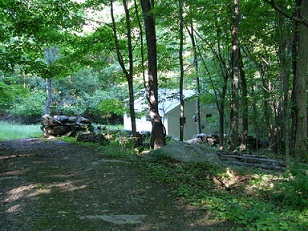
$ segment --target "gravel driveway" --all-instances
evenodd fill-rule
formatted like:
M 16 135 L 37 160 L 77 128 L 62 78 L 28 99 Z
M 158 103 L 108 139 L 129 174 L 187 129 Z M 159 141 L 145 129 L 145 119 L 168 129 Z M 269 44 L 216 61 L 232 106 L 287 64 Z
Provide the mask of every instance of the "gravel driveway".
M 109 159 L 104 159 L 102 154 L 95 153 L 95 149 L 61 141 L 41 139 L 22 139 L 22 140 L 0 141 L 0 231 L 44 231 L 48 230 L 61 231 L 81 231 L 86 230 L 93 231 L 100 230 L 104 231 L 119 230 L 127 231 L 158 230 L 175 231 L 198 230 L 230 230 L 229 224 L 210 222 L 207 217 L 206 211 L 196 209 L 186 205 L 172 196 L 171 189 L 167 185 L 155 183 L 145 179 L 135 166 L 129 162 Z

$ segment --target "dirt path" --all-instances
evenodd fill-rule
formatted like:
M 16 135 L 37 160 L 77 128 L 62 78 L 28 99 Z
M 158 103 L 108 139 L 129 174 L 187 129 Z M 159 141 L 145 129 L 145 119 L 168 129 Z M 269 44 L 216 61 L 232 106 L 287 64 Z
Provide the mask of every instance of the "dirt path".
M 37 139 L 22 139 L 24 140 L 4 141 L 0 142 L 0 231 L 44 231 L 48 230 L 61 231 L 81 231 L 86 230 L 93 231 L 100 230 L 104 231 L 119 230 L 127 231 L 158 230 L 176 231 L 195 230 L 230 230 L 226 224 L 217 224 L 207 221 L 205 211 L 188 208 L 171 196 L 171 190 L 166 185 L 154 183 L 144 178 L 131 163 L 117 160 L 102 159 L 102 155 L 95 154 L 94 149 L 60 141 Z

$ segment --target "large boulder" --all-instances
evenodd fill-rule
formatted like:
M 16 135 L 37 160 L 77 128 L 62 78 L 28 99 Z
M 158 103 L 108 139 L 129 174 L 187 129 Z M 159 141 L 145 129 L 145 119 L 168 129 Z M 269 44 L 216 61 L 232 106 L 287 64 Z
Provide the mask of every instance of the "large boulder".
M 163 158 L 171 158 L 178 161 L 183 162 L 191 163 L 202 162 L 206 162 L 214 165 L 218 165 L 220 166 L 222 164 L 217 154 L 203 150 L 202 146 L 201 146 L 197 144 L 192 144 L 184 142 L 177 142 L 170 144 L 163 147 L 157 150 L 154 150 L 145 155 L 145 157 L 150 159 L 151 160 L 155 160 Z

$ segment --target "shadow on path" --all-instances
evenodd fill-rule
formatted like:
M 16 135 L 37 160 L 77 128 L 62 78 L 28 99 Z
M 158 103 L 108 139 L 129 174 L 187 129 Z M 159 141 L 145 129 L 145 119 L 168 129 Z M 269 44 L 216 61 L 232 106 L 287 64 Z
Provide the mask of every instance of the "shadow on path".
M 205 211 L 194 209 L 190 209 L 172 197 L 170 188 L 165 185 L 152 182 L 144 178 L 131 163 L 117 160 L 102 159 L 102 155 L 96 154 L 94 149 L 60 141 L 39 139 L 23 139 L 23 140 L 0 141 L 0 231 L 25 231 L 34 230 L 77 231 L 89 230 L 93 231 L 100 230 L 104 231 L 119 230 L 128 231 L 165 230 L 169 231 L 204 230 L 230 230 L 231 226 L 227 224 L 210 222 Z

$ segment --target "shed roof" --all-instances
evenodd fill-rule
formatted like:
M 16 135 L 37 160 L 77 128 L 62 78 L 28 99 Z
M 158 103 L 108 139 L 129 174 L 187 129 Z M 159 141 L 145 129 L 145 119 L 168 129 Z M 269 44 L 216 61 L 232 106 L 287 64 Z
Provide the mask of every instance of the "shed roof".
M 159 89 L 158 93 L 159 103 L 159 113 L 161 116 L 166 114 L 171 111 L 179 105 L 180 105 L 180 90 L 178 89 Z M 135 110 L 139 112 L 145 111 L 148 110 L 148 105 L 145 96 L 144 96 L 135 100 Z M 183 90 L 184 101 L 196 95 L 196 93 L 194 90 Z

